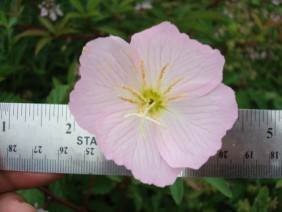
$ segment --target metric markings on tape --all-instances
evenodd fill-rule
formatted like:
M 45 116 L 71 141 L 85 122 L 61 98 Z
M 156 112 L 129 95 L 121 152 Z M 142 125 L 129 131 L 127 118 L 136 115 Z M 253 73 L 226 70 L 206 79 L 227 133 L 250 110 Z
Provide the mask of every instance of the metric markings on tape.
M 92 174 L 101 175 L 130 175 L 131 173 L 123 167 L 115 165 L 112 161 L 107 161 L 99 150 L 95 136 L 90 134 L 78 126 L 70 112 L 67 105 L 48 104 L 0 103 L 0 170 L 7 170 L 56 173 Z M 233 127 L 223 139 L 223 145 L 216 155 L 210 158 L 207 163 L 198 170 L 186 169 L 179 175 L 185 177 L 218 177 L 251 178 L 282 178 L 282 110 L 239 110 L 239 116 Z

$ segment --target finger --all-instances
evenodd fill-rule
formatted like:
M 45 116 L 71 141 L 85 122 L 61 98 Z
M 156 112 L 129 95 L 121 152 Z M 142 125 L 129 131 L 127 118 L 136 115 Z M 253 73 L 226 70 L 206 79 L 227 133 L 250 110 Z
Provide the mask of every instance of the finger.
M 22 189 L 32 187 L 40 186 L 46 184 L 47 184 L 60 178 L 64 176 L 63 174 L 38 173 L 18 172 L 2 171 L 4 172 L 0 172 L 0 193 L 1 193 L 18 189 Z
M 36 212 L 36 209 L 32 207 L 32 206 L 28 204 L 18 195 L 12 192 L 8 192 L 10 193 L 5 193 L 1 195 L 0 196 L 0 211 L 11 212 L 17 211 L 26 212 Z

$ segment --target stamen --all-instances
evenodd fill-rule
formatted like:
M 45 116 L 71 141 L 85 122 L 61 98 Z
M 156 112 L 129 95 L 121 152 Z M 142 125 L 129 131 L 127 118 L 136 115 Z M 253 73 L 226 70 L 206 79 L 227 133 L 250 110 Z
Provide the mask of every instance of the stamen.
M 147 85 L 146 78 L 146 76 L 144 66 L 144 61 L 142 60 L 140 64 L 141 69 L 142 81 L 142 85 L 144 89 Z
M 144 116 L 144 114 L 136 113 L 131 113 L 127 114 L 123 117 L 125 118 L 129 118 L 127 117 L 134 116 L 141 117 L 141 118 L 146 120 L 151 121 L 156 124 L 162 127 L 166 127 L 165 126 L 156 120 L 147 116 Z
M 149 103 L 147 105 L 143 113 L 130 113 L 125 115 L 124 118 L 127 118 L 131 116 L 136 116 L 142 118 L 141 120 L 141 124 L 140 129 L 142 135 L 145 139 L 146 134 L 144 132 L 144 120 L 147 120 L 152 122 L 162 127 L 166 127 L 165 126 L 156 120 L 152 118 L 147 116 L 147 115 L 150 110 L 155 104 L 155 102 L 150 105 L 148 105 Z
M 181 94 L 174 96 L 170 97 L 165 100 L 166 103 L 172 101 L 176 100 L 177 99 L 183 98 L 187 96 L 186 94 Z
M 173 87 L 182 80 L 185 78 L 181 77 L 177 79 L 170 85 L 168 87 L 164 92 L 163 95 L 165 95 L 170 92 Z
M 83 47 L 82 52 L 85 53 L 89 52 L 89 49 L 87 47 Z
M 119 95 L 118 98 L 119 98 L 125 101 L 135 104 L 141 104 L 141 103 L 135 100 L 124 97 Z
M 129 87 L 122 85 L 120 87 L 132 94 L 137 97 L 141 100 L 146 102 L 146 99 L 140 94 Z
M 157 86 L 157 90 L 161 89 L 160 88 L 162 79 L 166 68 L 167 68 L 168 64 L 167 62 L 161 70 L 158 78 Z
M 148 102 L 144 111 L 143 113 L 145 117 L 150 110 L 156 103 L 154 101 L 151 105 L 150 102 Z M 149 104 L 149 107 L 146 107 L 148 106 Z

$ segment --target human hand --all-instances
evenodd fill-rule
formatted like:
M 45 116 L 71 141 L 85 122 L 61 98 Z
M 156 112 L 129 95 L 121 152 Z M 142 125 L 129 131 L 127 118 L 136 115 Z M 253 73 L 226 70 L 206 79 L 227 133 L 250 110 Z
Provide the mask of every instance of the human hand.
M 34 212 L 37 210 L 28 204 L 18 195 L 13 191 L 19 189 L 29 188 L 47 184 L 58 179 L 64 175 L 58 174 L 38 173 L 16 172 L 4 171 L 0 171 L 0 211 L 11 212 L 17 211 L 26 212 Z

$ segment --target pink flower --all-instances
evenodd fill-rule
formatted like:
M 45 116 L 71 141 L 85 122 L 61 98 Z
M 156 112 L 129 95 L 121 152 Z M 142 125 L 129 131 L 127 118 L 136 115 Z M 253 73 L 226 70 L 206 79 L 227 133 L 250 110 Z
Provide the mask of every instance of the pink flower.
M 137 34 L 133 35 L 130 44 L 116 36 L 95 39 L 86 44 L 80 58 L 80 78 L 71 94 L 69 107 L 79 125 L 96 136 L 99 148 L 108 160 L 112 160 L 119 165 L 123 165 L 132 171 L 133 176 L 144 183 L 152 184 L 162 187 L 173 183 L 183 168 L 199 169 L 204 163 L 220 149 L 222 138 L 233 125 L 237 117 L 237 106 L 234 93 L 230 88 L 221 83 L 224 58 L 220 52 L 189 38 L 186 34 L 180 33 L 176 27 L 170 23 L 165 22 Z

